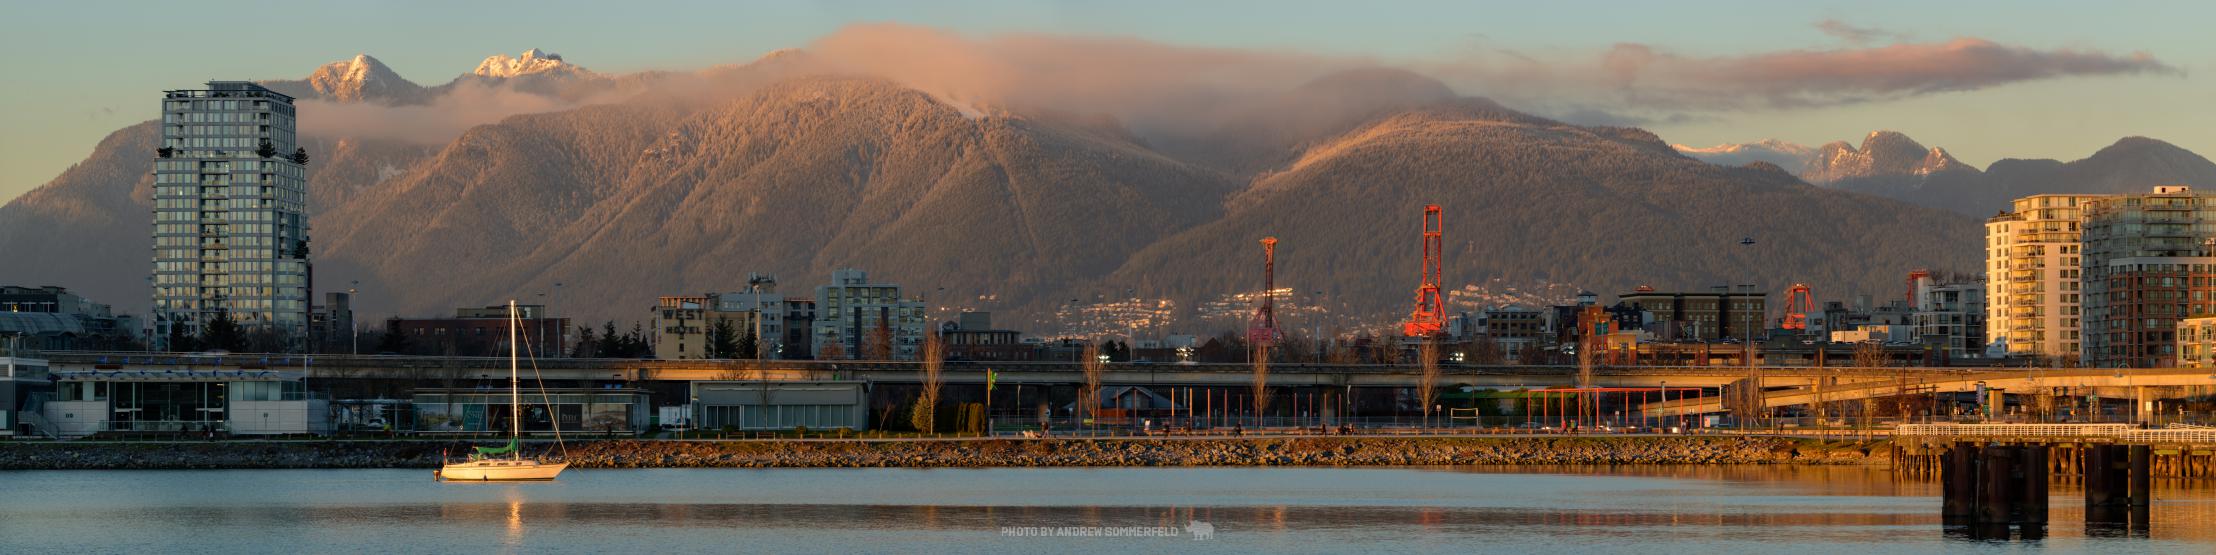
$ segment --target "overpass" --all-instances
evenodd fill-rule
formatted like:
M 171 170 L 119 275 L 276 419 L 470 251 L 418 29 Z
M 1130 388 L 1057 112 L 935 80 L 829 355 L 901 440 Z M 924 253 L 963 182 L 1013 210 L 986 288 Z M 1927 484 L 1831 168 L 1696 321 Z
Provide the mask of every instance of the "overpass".
M 195 370 L 295 370 L 311 380 L 395 380 L 425 382 L 504 378 L 509 360 L 497 357 L 99 352 L 54 352 L 43 355 L 55 372 Z M 557 358 L 527 362 L 523 368 L 526 377 L 535 373 L 543 379 L 588 382 L 685 382 L 707 380 L 767 380 L 778 381 L 851 380 L 898 384 L 920 383 L 921 363 L 909 361 L 686 360 Z M 1312 363 L 1271 363 L 1268 378 L 1270 386 L 1413 387 L 1421 382 L 1421 368 L 1411 365 Z M 1105 363 L 1102 381 L 1104 385 L 1251 386 L 1254 367 L 1247 363 Z M 1588 386 L 1618 388 L 1716 388 L 1748 377 L 1750 370 L 1744 367 L 1595 366 Z M 1980 369 L 1935 367 L 1760 367 L 1755 369 L 1770 387 L 1807 387 L 1823 377 L 1850 384 L 1893 383 L 1901 375 L 1944 381 L 1978 374 Z M 1579 369 L 1575 366 L 1442 364 L 1438 385 L 1489 388 L 1562 388 L 1579 386 Z M 1075 362 L 1001 362 L 949 361 L 943 364 L 945 384 L 983 384 L 986 370 L 993 370 L 1002 384 L 1055 385 L 1084 383 L 1083 366 Z
M 1856 401 L 1874 397 L 1892 397 L 1907 394 L 1962 393 L 1975 392 L 1981 383 L 1989 390 L 2011 392 L 2040 392 L 2066 388 L 2079 391 L 2102 389 L 2114 392 L 2110 397 L 2131 398 L 2146 401 L 2216 393 L 2216 374 L 2207 368 L 2077 369 L 2038 368 L 1965 368 L 1958 372 L 1910 372 L 1891 377 L 1839 383 L 1819 388 L 1806 381 L 1788 384 L 1765 378 L 1765 385 L 1780 388 L 1764 390 L 1763 405 L 1767 408 L 1809 405 L 1816 402 Z M 1640 409 L 1655 417 L 1724 412 L 1723 401 L 1719 396 L 1640 404 Z

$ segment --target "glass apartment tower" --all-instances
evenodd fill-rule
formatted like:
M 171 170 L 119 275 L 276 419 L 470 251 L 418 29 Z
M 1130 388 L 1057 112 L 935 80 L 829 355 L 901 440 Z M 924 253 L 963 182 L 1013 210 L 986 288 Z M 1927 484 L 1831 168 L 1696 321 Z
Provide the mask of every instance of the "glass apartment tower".
M 209 321 L 226 314 L 246 330 L 272 330 L 295 342 L 304 335 L 310 309 L 306 175 L 303 161 L 293 159 L 297 146 L 294 99 L 247 81 L 210 81 L 204 90 L 167 90 L 162 100 L 161 143 L 156 152 L 153 207 L 152 287 L 154 338 L 165 346 L 170 334 L 197 335 Z

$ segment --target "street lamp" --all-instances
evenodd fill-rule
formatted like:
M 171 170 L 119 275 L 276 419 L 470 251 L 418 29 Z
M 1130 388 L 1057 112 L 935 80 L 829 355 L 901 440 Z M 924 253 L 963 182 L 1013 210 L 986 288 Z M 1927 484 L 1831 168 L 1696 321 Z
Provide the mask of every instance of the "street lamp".
M 348 315 L 351 340 L 350 355 L 358 356 L 359 331 L 353 316 L 355 312 L 354 305 L 359 302 L 358 293 L 359 280 L 351 280 L 348 292 Z

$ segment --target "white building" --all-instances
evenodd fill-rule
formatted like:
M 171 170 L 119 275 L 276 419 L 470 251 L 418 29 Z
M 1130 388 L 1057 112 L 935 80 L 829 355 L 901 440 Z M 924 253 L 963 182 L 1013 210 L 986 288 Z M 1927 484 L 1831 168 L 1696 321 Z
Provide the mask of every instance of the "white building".
M 244 81 L 209 81 L 205 90 L 167 90 L 162 101 L 161 145 L 154 154 L 152 306 L 154 341 L 165 344 L 170 334 L 196 335 L 207 322 L 224 314 L 246 328 L 272 328 L 294 340 L 304 337 L 310 309 L 306 166 L 293 158 L 297 147 L 293 98 Z
M 2078 356 L 2081 344 L 2081 294 L 2080 242 L 2083 219 L 2082 204 L 2099 195 L 2035 195 L 2014 200 L 2011 210 L 1987 220 L 1985 337 L 1988 343 L 2004 344 L 2009 355 Z

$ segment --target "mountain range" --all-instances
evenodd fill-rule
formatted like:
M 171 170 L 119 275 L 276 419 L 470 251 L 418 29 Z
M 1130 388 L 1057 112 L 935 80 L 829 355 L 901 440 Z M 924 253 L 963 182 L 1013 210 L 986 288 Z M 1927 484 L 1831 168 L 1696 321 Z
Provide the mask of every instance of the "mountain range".
M 1789 168 L 1801 168 L 1796 174 L 1807 182 L 1828 188 L 1867 193 L 1985 218 L 2005 209 L 2014 198 L 2043 193 L 2109 194 L 2146 191 L 2157 185 L 2184 185 L 2216 189 L 2216 163 L 2192 152 L 2162 141 L 2143 137 L 2125 137 L 2083 159 L 2067 162 L 2048 159 L 2001 159 L 1982 170 L 1959 161 L 1941 147 L 1926 147 L 1902 133 L 1882 130 L 1869 133 L 1859 147 L 1840 140 L 1813 149 L 1777 140 L 1702 148 L 1674 146 L 1681 154 L 1720 165 L 1735 166 L 1757 160 Z
M 1055 308 L 1111 295 L 1157 300 L 1188 311 L 1211 298 L 1260 288 L 1260 238 L 1277 236 L 1277 284 L 1329 298 L 1325 307 L 1356 320 L 1380 324 L 1407 313 L 1420 265 L 1420 217 L 1426 203 L 1445 208 L 1447 289 L 1486 283 L 1566 284 L 1611 294 L 1641 285 L 1701 292 L 1719 283 L 1811 284 L 1824 293 L 1892 292 L 1907 269 L 1977 267 L 1983 230 L 1976 218 L 1807 183 L 1772 161 L 1725 167 L 1689 158 L 1644 129 L 1572 125 L 1527 114 L 1405 71 L 1378 68 L 1332 73 L 1215 116 L 1210 125 L 1178 133 L 1138 133 L 1113 116 L 951 102 L 909 85 L 821 65 L 801 51 L 692 72 L 595 73 L 538 50 L 487 59 L 476 71 L 435 87 L 415 85 L 367 55 L 322 66 L 303 79 L 264 82 L 303 98 L 317 288 L 342 291 L 359 281 L 364 316 L 421 315 L 545 294 L 555 310 L 587 319 L 643 320 L 656 296 L 739 289 L 750 272 L 774 273 L 790 294 L 807 295 L 835 269 L 855 266 L 939 305 L 1000 311 L 1006 323 L 1047 334 Z M 113 132 L 85 161 L 0 209 L 0 259 L 35 261 L 0 271 L 0 283 L 63 284 L 130 311 L 144 309 L 149 177 L 157 128 L 150 121 Z M 515 114 L 429 142 L 307 124 L 312 117 L 360 106 L 436 111 L 475 86 L 548 100 L 549 109 Z M 1177 329 L 1205 334 L 1236 323 L 1187 322 Z M 1890 157 L 1851 167 L 1893 168 Z

